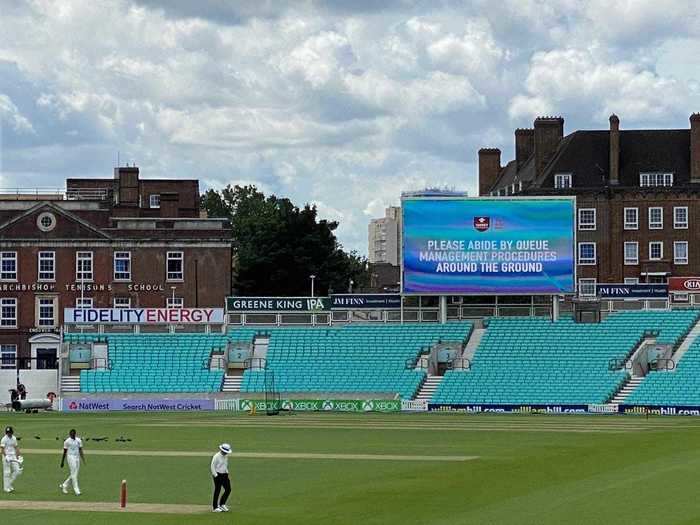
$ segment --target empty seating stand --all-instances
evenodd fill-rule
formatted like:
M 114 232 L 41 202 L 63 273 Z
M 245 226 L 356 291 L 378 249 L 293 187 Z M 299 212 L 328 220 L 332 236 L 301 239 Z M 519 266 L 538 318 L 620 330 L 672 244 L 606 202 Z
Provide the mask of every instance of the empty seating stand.
M 436 342 L 466 342 L 473 326 L 468 322 L 452 322 L 444 325 L 420 324 L 388 325 L 350 325 L 342 327 L 292 328 L 277 328 L 269 330 L 270 340 L 264 371 L 247 370 L 244 375 L 241 391 L 246 392 L 262 392 L 266 390 L 266 377 L 274 376 L 274 389 L 281 392 L 311 393 L 316 392 L 367 392 L 399 394 L 402 398 L 412 398 L 425 376 L 425 372 L 406 367 L 407 361 L 416 360 L 421 352 L 426 351 Z
M 67 342 L 89 342 L 89 338 L 107 340 L 111 370 L 82 370 L 80 374 L 81 391 L 89 393 L 104 392 L 215 392 L 221 389 L 224 374 L 223 370 L 211 370 L 206 366 L 213 351 L 224 350 L 229 339 L 223 334 L 113 334 L 97 336 L 87 336 L 79 334 L 66 334 L 63 339 Z
M 650 372 L 625 401 L 626 404 L 640 405 L 673 406 L 700 406 L 700 346 L 700 339 L 696 339 L 676 365 L 675 371 Z
M 676 345 L 697 320 L 699 312 L 695 310 L 647 311 L 624 312 L 612 314 L 599 324 L 578 324 L 567 318 L 554 323 L 544 318 L 494 318 L 489 320 L 487 330 L 474 356 L 470 371 L 448 371 L 433 397 L 431 402 L 451 404 L 586 404 L 606 402 L 628 376 L 625 371 L 609 371 L 609 364 L 612 359 L 626 359 L 646 335 L 655 334 L 659 343 Z

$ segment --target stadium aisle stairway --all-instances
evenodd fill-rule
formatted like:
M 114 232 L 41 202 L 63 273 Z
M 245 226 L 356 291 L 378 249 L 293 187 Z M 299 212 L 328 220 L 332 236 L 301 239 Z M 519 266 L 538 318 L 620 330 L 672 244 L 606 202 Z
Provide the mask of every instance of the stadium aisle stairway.
M 646 405 L 681 406 L 700 406 L 700 339 L 696 339 L 679 361 L 674 371 L 658 371 L 649 373 L 625 401 L 625 404 Z
M 626 371 L 608 371 L 610 359 L 626 359 L 647 333 L 657 334 L 657 342 L 676 345 L 688 332 L 700 315 L 699 310 L 677 310 L 673 311 L 640 311 L 614 313 L 599 324 L 581 324 L 567 318 L 554 323 L 544 318 L 492 318 L 474 357 L 471 371 L 448 371 L 432 399 L 433 403 L 460 404 L 585 404 L 606 402 L 620 386 L 627 376 Z M 688 367 L 700 366 L 700 349 L 689 358 Z M 700 402 L 700 389 L 696 389 L 697 398 Z M 697 365 L 692 360 L 698 357 Z
M 473 326 L 470 322 L 451 322 L 445 325 L 430 324 L 378 325 L 351 325 L 338 328 L 281 328 L 269 329 L 270 339 L 265 371 L 247 370 L 244 374 L 241 392 L 265 392 L 266 374 L 274 376 L 275 391 L 309 393 L 316 392 L 362 392 L 395 393 L 406 399 L 413 397 L 425 377 L 425 372 L 406 368 L 406 360 L 417 358 L 419 354 L 438 342 L 466 342 Z
M 102 335 L 64 334 L 64 342 L 90 342 L 96 340 L 107 340 L 111 370 L 82 370 L 80 374 L 80 390 L 87 393 L 106 392 L 215 392 L 221 389 L 224 374 L 223 370 L 210 370 L 204 366 L 213 351 L 225 348 L 228 338 L 222 334 L 116 334 Z M 252 334 L 242 334 L 238 336 L 252 338 Z

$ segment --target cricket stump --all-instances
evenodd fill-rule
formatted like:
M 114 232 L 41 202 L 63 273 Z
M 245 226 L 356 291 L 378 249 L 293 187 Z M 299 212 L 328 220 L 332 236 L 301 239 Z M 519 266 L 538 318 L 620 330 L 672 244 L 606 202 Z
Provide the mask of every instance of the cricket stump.
M 121 484 L 120 497 L 120 508 L 126 508 L 127 500 L 127 482 L 126 480 L 122 480 Z

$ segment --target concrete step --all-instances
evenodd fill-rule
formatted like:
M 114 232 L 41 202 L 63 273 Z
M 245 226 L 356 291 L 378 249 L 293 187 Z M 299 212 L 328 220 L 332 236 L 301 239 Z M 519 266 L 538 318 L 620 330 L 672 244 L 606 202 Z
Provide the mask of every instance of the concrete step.
M 223 385 L 222 390 L 224 392 L 240 392 L 241 387 L 243 378 L 243 376 L 225 376 Z
M 688 334 L 684 339 L 674 354 L 672 354 L 672 358 L 677 366 L 677 364 L 686 352 L 700 335 L 700 319 L 693 327 Z
M 423 384 L 420 389 L 415 399 L 423 401 L 429 401 L 437 389 L 439 385 L 443 379 L 443 376 L 428 376 Z
M 629 396 L 639 385 L 643 381 L 644 377 L 634 377 L 627 381 L 624 385 L 616 394 L 611 401 L 612 403 L 617 404 L 623 404 Z
M 61 392 L 80 392 L 80 376 L 65 376 L 61 378 Z

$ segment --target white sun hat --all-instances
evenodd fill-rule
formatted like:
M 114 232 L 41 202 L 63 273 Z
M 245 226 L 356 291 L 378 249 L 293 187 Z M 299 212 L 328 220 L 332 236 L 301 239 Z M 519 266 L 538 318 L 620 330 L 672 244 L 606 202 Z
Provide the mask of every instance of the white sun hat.
M 219 446 L 220 451 L 224 453 L 224 454 L 228 454 L 231 453 L 232 449 L 230 444 L 226 443 L 224 443 Z

